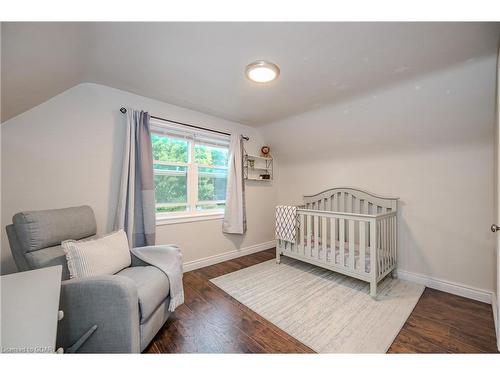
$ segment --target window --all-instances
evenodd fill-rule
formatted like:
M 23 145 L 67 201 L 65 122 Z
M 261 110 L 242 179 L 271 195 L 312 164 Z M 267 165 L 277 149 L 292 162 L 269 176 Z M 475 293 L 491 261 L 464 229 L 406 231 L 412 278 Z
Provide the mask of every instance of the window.
M 190 216 L 195 217 L 204 217 L 211 215 L 222 214 L 225 206 L 227 179 L 229 137 L 202 131 L 194 131 L 189 128 L 167 122 L 155 120 L 152 124 L 152 141 L 156 207 L 157 219 L 166 219 Z

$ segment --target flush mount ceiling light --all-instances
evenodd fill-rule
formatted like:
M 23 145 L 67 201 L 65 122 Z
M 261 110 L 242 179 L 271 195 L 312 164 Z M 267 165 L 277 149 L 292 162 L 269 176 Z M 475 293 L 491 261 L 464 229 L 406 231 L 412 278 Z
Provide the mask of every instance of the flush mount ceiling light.
M 265 83 L 270 82 L 278 78 L 280 71 L 279 67 L 275 64 L 270 62 L 259 60 L 261 61 L 256 61 L 246 66 L 245 72 L 248 79 L 255 82 L 260 83 Z

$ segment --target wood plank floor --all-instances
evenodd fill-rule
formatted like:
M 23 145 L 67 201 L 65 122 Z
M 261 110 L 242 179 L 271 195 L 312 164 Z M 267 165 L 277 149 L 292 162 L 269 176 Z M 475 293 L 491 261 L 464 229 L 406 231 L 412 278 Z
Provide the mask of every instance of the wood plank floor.
M 186 273 L 184 277 L 185 303 L 175 311 L 144 352 L 149 353 L 314 353 L 314 351 L 234 299 L 209 281 L 212 278 L 263 262 L 274 258 L 275 252 L 271 249 Z M 490 305 L 430 289 L 426 289 L 414 310 L 390 348 L 388 353 L 497 353 L 492 312 Z

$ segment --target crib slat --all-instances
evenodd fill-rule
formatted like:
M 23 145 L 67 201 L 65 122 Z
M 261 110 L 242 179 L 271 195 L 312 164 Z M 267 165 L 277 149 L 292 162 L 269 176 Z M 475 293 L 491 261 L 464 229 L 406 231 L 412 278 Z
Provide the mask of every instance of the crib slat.
M 386 239 L 387 253 L 386 270 L 390 269 L 391 265 L 391 243 L 390 239 L 391 227 L 391 219 L 390 217 L 386 219 Z
M 311 255 L 311 243 L 312 237 L 311 230 L 312 224 L 311 215 L 307 215 L 307 224 L 306 229 L 307 233 L 306 236 L 307 240 L 307 244 L 304 255 L 305 256 L 307 257 Z
M 388 260 L 389 260 L 387 257 L 388 248 L 387 233 L 388 233 L 387 228 L 388 230 L 387 223 L 387 219 L 384 219 L 382 222 L 383 227 L 384 239 L 384 272 L 387 271 L 388 264 Z
M 383 235 L 384 243 L 384 273 L 387 269 L 388 265 L 388 254 L 387 235 L 387 224 L 388 222 L 386 217 L 383 221 L 383 231 L 384 237 Z
M 378 273 L 379 275 L 382 269 L 382 264 L 383 254 L 381 249 L 382 247 L 381 241 L 382 243 L 381 230 L 381 223 L 379 220 L 377 223 L 377 248 L 377 252 L 378 256 L 377 257 L 378 261 L 377 263 Z
M 370 271 L 371 275 L 376 274 L 377 270 L 378 257 L 377 256 L 377 251 L 376 246 L 377 248 L 376 227 L 376 221 L 372 220 L 374 221 L 370 221 Z
M 386 219 L 386 229 L 387 257 L 387 271 L 391 266 L 391 258 L 392 260 L 391 253 L 391 239 L 390 235 L 391 231 L 391 219 L 390 217 Z
M 381 273 L 385 272 L 386 270 L 386 227 L 386 220 L 384 219 L 382 220 L 381 221 L 381 233 L 382 245 L 381 245 L 383 257 L 382 255 L 382 269 Z
M 394 216 L 391 218 L 392 224 L 392 233 L 391 237 L 392 243 L 392 253 L 393 263 L 393 267 L 396 267 L 396 260 L 397 262 L 396 253 L 396 216 Z
M 390 267 L 393 267 L 394 263 L 393 262 L 393 217 L 390 217 L 389 220 L 389 238 L 390 256 Z
M 326 261 L 327 245 L 327 232 L 328 218 L 324 217 L 323 219 L 322 217 L 322 228 L 321 232 L 322 238 L 322 248 L 321 255 L 320 259 Z
M 389 227 L 388 224 L 389 223 L 388 218 L 385 218 L 384 221 L 384 242 L 385 246 L 384 253 L 385 254 L 384 261 L 384 272 L 387 271 L 387 270 L 389 266 L 389 255 L 388 232 Z
M 313 217 L 313 224 L 314 222 L 313 229 L 313 234 L 314 238 L 312 251 L 311 253 L 312 257 L 316 259 L 318 258 L 319 246 L 319 223 L 320 217 L 316 215 L 314 216 Z
M 379 260 L 378 267 L 378 275 L 379 273 L 379 276 L 382 271 L 382 261 L 384 258 L 384 256 L 382 252 L 382 224 L 379 220 L 377 229 L 378 233 L 378 237 L 379 243 L 377 251 L 379 255 L 378 260 Z
M 330 261 L 336 262 L 336 219 L 331 217 L 330 222 Z
M 366 236 L 365 235 L 366 222 L 360 220 L 359 225 L 359 262 L 360 266 L 359 268 L 363 273 L 366 272 L 365 265 L 366 262 L 365 257 Z
M 304 214 L 300 214 L 300 226 L 299 230 L 300 232 L 300 236 L 299 249 L 298 249 L 300 254 L 304 254 L 305 248 L 305 239 L 306 241 L 305 232 L 305 216 Z
M 345 266 L 345 219 L 339 218 L 339 255 L 340 259 L 339 263 L 343 266 Z
M 348 264 L 350 269 L 354 270 L 355 266 L 355 246 L 354 239 L 355 235 L 354 226 L 354 220 L 349 220 L 349 233 L 348 231 L 349 237 L 349 260 Z
M 388 232 L 387 238 L 388 246 L 388 268 L 392 267 L 393 263 L 392 265 L 392 217 L 389 217 L 387 220 Z
M 390 217 L 388 218 L 387 219 L 387 249 L 388 247 L 387 254 L 387 267 L 389 270 L 392 266 L 392 240 L 391 236 L 392 230 L 392 218 Z

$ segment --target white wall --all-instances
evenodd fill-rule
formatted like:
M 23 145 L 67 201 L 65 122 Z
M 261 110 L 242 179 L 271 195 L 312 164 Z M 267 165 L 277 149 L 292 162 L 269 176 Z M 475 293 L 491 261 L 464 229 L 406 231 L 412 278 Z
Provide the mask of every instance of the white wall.
M 278 161 L 276 177 L 279 203 L 299 203 L 303 194 L 311 194 L 336 186 L 354 186 L 383 195 L 400 197 L 399 240 L 399 268 L 412 272 L 490 291 L 494 283 L 494 238 L 489 230 L 493 217 L 493 132 L 494 116 L 495 56 L 479 59 L 387 88 L 328 107 L 318 109 L 267 125 L 262 130 Z
M 2 236 L 1 269 L 3 274 L 16 271 L 9 248 L 4 229 L 15 213 L 21 211 L 64 207 L 85 204 L 91 205 L 95 211 L 99 233 L 111 230 L 114 218 L 121 167 L 122 149 L 125 128 L 123 115 L 118 110 L 123 106 L 147 110 L 154 115 L 230 132 L 237 131 L 249 136 L 251 140 L 245 146 L 251 151 L 257 151 L 263 143 L 256 130 L 239 124 L 104 86 L 93 84 L 80 84 L 42 104 L 2 124 L 1 129 L 2 158 L 2 197 Z M 226 235 L 221 232 L 221 220 L 157 226 L 157 244 L 176 243 L 182 247 L 185 263 L 238 249 L 242 249 L 267 242 L 273 239 L 273 230 L 275 191 L 271 183 L 247 183 L 247 208 L 248 232 L 244 236 Z

